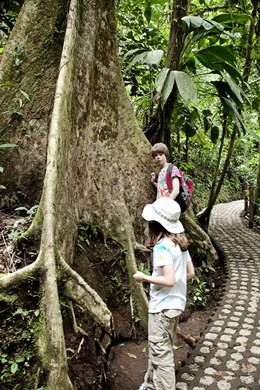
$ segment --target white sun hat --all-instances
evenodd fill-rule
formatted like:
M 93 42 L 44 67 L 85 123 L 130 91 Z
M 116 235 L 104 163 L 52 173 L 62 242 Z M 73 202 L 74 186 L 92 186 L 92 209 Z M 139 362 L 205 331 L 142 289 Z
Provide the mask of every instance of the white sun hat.
M 173 233 L 180 233 L 184 232 L 184 228 L 182 224 L 179 220 L 181 214 L 181 210 L 179 204 L 175 201 L 170 198 L 162 197 L 158 199 L 152 204 L 149 204 L 145 206 L 143 210 L 142 217 L 147 221 L 155 221 L 161 224 L 168 232 Z

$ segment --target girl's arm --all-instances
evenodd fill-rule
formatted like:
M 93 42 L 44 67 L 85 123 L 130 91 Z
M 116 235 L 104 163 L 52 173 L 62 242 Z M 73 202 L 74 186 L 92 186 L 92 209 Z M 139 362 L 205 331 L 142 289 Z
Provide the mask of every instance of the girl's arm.
M 144 282 L 153 283 L 153 284 L 162 286 L 167 287 L 173 287 L 175 283 L 175 279 L 174 266 L 172 265 L 166 265 L 162 267 L 163 274 L 164 275 L 155 277 L 148 275 L 147 275 L 139 271 L 136 272 L 133 276 L 137 283 Z
M 193 278 L 194 278 L 195 274 L 195 271 L 194 266 L 192 261 L 189 261 L 187 264 L 187 280 L 189 280 Z

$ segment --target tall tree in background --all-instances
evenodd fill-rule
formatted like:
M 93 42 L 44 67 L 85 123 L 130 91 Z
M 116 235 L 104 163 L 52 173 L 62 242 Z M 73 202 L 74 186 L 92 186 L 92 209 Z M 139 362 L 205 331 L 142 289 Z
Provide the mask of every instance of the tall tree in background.
M 184 47 L 185 31 L 185 26 L 182 22 L 181 19 L 188 14 L 188 7 L 189 3 L 188 0 L 173 0 L 170 22 L 170 34 L 166 59 L 165 67 L 172 70 L 181 70 L 181 55 Z M 145 127 L 144 132 L 151 144 L 155 144 L 157 142 L 163 142 L 170 146 L 170 134 L 169 123 L 171 119 L 177 97 L 178 90 L 175 83 L 164 107 L 159 106 L 156 112 Z
M 218 163 L 216 167 L 215 176 L 212 185 L 210 195 L 207 206 L 199 216 L 199 220 L 202 226 L 207 229 L 209 222 L 210 215 L 213 207 L 218 197 L 226 174 L 230 163 L 234 147 L 235 140 L 240 136 L 240 129 L 236 121 L 231 132 L 229 145 L 223 167 L 218 178 L 219 168 L 219 164 L 224 140 L 226 136 L 227 130 L 227 116 L 225 115 L 223 122 L 222 140 L 219 155 Z M 257 18 L 258 6 L 259 1 L 252 1 L 252 12 L 250 20 L 249 33 L 246 40 L 245 51 L 245 58 L 244 62 L 242 79 L 244 85 L 247 85 L 252 68 L 251 66 L 254 36 L 256 35 Z M 259 144 L 259 138 L 255 133 L 254 136 Z M 238 106 L 241 114 L 242 106 Z M 254 51 L 257 52 L 257 43 Z M 252 61 L 255 62 L 255 59 Z

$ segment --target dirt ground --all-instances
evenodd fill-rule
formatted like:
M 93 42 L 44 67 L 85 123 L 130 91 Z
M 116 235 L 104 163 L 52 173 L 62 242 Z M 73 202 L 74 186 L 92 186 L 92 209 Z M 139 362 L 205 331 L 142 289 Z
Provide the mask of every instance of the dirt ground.
M 144 376 L 147 366 L 147 340 L 142 340 L 138 342 L 128 342 L 122 343 L 114 347 L 110 355 L 108 374 L 108 385 L 107 389 L 114 390 L 118 390 L 122 389 L 127 390 L 138 390 L 140 385 L 143 381 Z M 184 364 L 187 357 L 191 351 L 195 341 L 199 339 L 201 334 L 205 329 L 212 314 L 216 306 L 216 302 L 212 302 L 210 306 L 207 310 L 202 310 L 193 312 L 187 321 L 179 323 L 175 346 L 175 364 L 176 370 Z

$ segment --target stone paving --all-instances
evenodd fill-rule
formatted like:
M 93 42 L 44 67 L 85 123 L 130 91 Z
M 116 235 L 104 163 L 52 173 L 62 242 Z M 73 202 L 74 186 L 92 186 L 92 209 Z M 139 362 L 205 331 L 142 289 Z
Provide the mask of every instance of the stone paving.
M 224 257 L 227 270 L 227 279 L 222 281 L 225 286 L 223 296 L 211 321 L 196 345 L 192 353 L 178 373 L 176 379 L 176 389 L 181 390 L 191 389 L 196 390 L 260 390 L 260 316 L 259 309 L 260 287 L 260 235 L 245 225 L 241 218 L 241 214 L 243 210 L 243 200 L 229 203 L 216 205 L 213 210 L 210 222 L 210 228 L 209 233 Z

